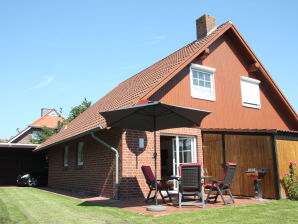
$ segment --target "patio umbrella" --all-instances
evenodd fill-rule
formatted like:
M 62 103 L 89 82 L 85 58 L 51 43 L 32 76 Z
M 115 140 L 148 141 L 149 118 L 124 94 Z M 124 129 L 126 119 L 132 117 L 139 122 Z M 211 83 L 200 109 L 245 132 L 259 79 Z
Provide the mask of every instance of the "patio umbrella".
M 149 102 L 149 103 L 141 105 L 130 107 L 113 110 L 109 111 L 101 112 L 99 113 L 106 119 L 107 126 L 111 127 L 115 127 L 138 130 L 145 131 L 154 131 L 154 155 L 153 153 L 154 160 L 155 176 L 157 179 L 157 171 L 156 167 L 157 163 L 156 142 L 156 131 L 166 129 L 184 127 L 195 127 L 200 126 L 202 119 L 206 116 L 212 112 L 190 108 L 166 104 L 159 102 Z M 155 191 L 155 204 L 157 207 L 157 191 Z M 155 184 L 157 190 L 157 181 Z

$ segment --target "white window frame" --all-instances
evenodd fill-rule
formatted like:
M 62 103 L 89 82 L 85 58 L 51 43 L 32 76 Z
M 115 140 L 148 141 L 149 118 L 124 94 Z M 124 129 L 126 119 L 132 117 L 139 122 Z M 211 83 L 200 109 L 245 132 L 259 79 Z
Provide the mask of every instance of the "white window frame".
M 216 100 L 214 74 L 216 70 L 215 68 L 208 67 L 196 64 L 191 64 L 190 69 L 190 80 L 191 92 L 191 96 L 194 98 L 211 101 L 215 101 Z M 193 82 L 193 70 L 210 74 L 211 91 L 211 95 L 210 97 L 206 97 L 200 96 L 195 92 L 196 88 L 201 88 L 199 87 L 194 85 Z
M 240 79 L 241 95 L 242 105 L 246 107 L 252 108 L 259 109 L 261 108 L 261 104 L 260 89 L 259 84 L 261 83 L 260 80 L 255 79 L 243 76 L 241 76 Z M 243 84 L 244 82 L 252 84 L 257 85 L 258 89 L 258 94 L 257 92 L 258 97 L 257 101 L 258 101 L 257 103 L 247 102 L 245 102 L 243 98 L 244 98 L 244 88 Z
M 67 144 L 64 148 L 63 162 L 63 166 L 66 167 L 70 166 L 69 165 L 69 147 Z
M 82 141 L 78 143 L 77 148 L 78 146 L 77 151 L 77 165 L 79 166 L 83 166 L 84 164 L 84 142 Z

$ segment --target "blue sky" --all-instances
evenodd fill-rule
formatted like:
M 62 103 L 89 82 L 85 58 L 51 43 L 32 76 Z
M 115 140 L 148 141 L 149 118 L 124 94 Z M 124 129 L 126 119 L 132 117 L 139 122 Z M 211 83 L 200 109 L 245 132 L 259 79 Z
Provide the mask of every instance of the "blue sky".
M 217 17 L 217 24 L 232 20 L 297 112 L 298 106 L 297 94 L 298 73 L 295 67 L 298 63 L 298 50 L 297 43 L 298 1 L 259 1 L 255 0 L 245 1 L 181 1 L 175 0 L 153 1 L 93 1 L 89 0 L 79 1 L 74 0 L 46 1 L 15 1 L 0 1 L 0 95 L 1 99 L 0 138 L 8 138 L 16 134 L 16 128 L 23 129 L 40 116 L 40 108 L 63 108 L 63 115 L 67 116 L 71 107 L 77 105 L 86 97 L 94 103 L 114 87 L 126 79 L 195 39 L 195 20 L 203 14 L 209 14 Z

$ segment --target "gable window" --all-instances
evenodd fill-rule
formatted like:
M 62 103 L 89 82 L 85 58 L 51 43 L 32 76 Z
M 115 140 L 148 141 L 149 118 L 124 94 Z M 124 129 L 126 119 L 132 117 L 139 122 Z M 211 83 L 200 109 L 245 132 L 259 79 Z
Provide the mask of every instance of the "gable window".
M 63 163 L 64 167 L 68 167 L 69 165 L 69 146 L 65 146 L 64 151 L 64 156 Z
M 196 64 L 191 64 L 191 73 L 190 71 L 191 77 L 191 96 L 195 98 L 213 101 L 215 101 L 215 94 L 214 77 L 214 73 L 216 69 Z
M 36 131 L 33 131 L 32 134 L 32 139 L 36 140 L 38 137 L 38 133 L 40 132 Z
M 84 152 L 83 147 L 84 149 L 84 142 L 80 142 L 78 143 L 77 158 L 77 165 L 80 166 L 84 165 L 83 156 Z
M 243 106 L 254 108 L 261 108 L 260 99 L 260 92 L 259 87 L 260 81 L 258 80 L 242 76 L 240 78 L 241 87 L 242 103 Z

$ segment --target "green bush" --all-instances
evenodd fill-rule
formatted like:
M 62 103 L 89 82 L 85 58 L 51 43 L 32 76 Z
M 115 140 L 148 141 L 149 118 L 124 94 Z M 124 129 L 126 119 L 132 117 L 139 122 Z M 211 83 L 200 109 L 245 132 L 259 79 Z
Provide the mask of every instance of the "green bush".
M 296 173 L 296 161 L 290 161 L 289 168 L 289 172 L 287 172 L 283 175 L 285 175 L 282 180 L 281 178 L 281 183 L 285 191 L 287 198 L 291 200 L 298 200 L 298 181 Z

